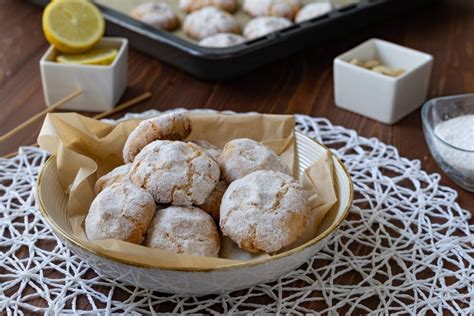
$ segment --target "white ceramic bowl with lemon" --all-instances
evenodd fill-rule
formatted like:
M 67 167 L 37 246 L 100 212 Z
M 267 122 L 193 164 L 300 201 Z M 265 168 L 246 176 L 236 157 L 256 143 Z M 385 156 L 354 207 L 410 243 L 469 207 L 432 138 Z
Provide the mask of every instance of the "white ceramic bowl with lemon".
M 46 104 L 49 106 L 80 89 L 81 94 L 61 107 L 61 109 L 68 110 L 100 112 L 110 110 L 118 102 L 126 87 L 127 79 L 128 40 L 124 38 L 103 37 L 105 26 L 104 18 L 98 9 L 92 4 L 86 1 L 57 1 L 49 3 L 43 14 L 43 30 L 46 38 L 52 45 L 42 57 L 40 61 L 41 77 Z

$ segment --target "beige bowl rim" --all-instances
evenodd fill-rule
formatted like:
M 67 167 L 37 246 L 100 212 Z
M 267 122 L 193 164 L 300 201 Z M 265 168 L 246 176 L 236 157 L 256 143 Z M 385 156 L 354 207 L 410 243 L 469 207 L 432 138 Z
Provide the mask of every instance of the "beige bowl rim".
M 64 231 L 49 215 L 46 209 L 39 193 L 42 180 L 43 172 L 48 164 L 52 163 L 57 156 L 51 155 L 45 163 L 40 172 L 35 187 L 35 193 L 39 209 L 43 217 L 55 233 L 83 250 L 103 258 L 116 262 L 140 268 L 156 269 L 180 272 L 211 272 L 238 269 L 263 264 L 298 253 L 314 245 L 335 231 L 342 223 L 348 215 L 353 201 L 353 183 L 349 172 L 340 159 L 334 156 L 333 157 L 340 166 L 346 175 L 349 183 L 349 200 L 343 214 L 337 222 L 332 223 L 328 229 L 310 241 L 293 249 L 268 258 L 260 259 L 212 268 L 196 268 L 180 267 L 176 268 L 164 267 L 157 265 L 150 265 L 117 258 L 89 248 L 81 244 L 80 240 L 74 236 Z M 295 133 L 303 136 L 309 140 L 322 147 L 328 149 L 327 147 L 304 134 L 296 131 Z

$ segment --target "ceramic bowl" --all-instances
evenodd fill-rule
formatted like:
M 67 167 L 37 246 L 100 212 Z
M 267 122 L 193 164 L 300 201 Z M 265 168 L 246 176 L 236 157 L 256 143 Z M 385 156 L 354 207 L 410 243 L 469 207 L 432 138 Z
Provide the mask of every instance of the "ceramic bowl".
M 75 254 L 86 262 L 100 275 L 106 275 L 133 285 L 162 292 L 189 295 L 202 295 L 244 289 L 265 282 L 273 281 L 303 264 L 312 257 L 322 248 L 348 215 L 353 197 L 353 188 L 350 176 L 341 161 L 334 157 L 335 175 L 338 203 L 330 209 L 319 227 L 319 235 L 309 242 L 286 252 L 268 258 L 246 262 L 228 266 L 209 269 L 172 269 L 120 260 L 95 251 L 90 250 L 83 246 L 77 238 L 71 234 L 71 229 L 66 215 L 67 203 L 67 196 L 63 191 L 58 180 L 55 156 L 51 156 L 45 164 L 39 176 L 36 188 L 37 201 L 43 216 L 56 236 Z M 296 132 L 296 165 L 300 174 L 323 154 L 326 148 L 305 135 Z
M 72 110 L 77 111 L 100 112 L 110 110 L 114 107 L 121 97 L 127 85 L 128 40 L 126 38 L 110 37 L 104 37 L 95 47 L 100 48 L 104 47 L 109 48 L 116 48 L 119 52 L 111 65 L 90 65 L 64 64 L 54 61 L 59 53 L 51 46 L 43 56 L 40 61 L 40 66 L 43 90 L 46 104 L 49 106 L 78 90 L 82 91 L 81 95 L 68 102 L 61 107 L 61 110 Z
M 433 59 L 431 55 L 379 39 L 373 38 L 335 58 L 334 63 L 334 74 L 335 102 L 337 106 L 387 124 L 393 124 L 421 106 L 426 98 L 430 77 Z M 403 68 L 406 72 L 396 77 L 392 77 L 349 63 L 354 58 L 365 61 L 376 59 L 386 66 L 393 68 Z

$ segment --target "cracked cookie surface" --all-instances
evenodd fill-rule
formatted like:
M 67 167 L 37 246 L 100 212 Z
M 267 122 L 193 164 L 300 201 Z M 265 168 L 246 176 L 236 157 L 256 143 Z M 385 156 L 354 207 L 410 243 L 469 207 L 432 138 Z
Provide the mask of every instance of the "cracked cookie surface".
M 115 183 L 119 183 L 125 181 L 129 181 L 129 174 L 132 164 L 127 164 L 119 166 L 118 166 L 108 173 L 104 175 L 97 180 L 95 184 L 95 193 L 98 194 L 105 188 L 110 186 Z
M 242 138 L 240 139 L 235 139 L 227 143 L 224 147 L 218 161 L 221 171 L 223 179 L 230 183 L 251 173 L 260 170 L 270 170 L 282 172 L 290 175 L 291 173 L 288 167 L 271 149 L 264 145 L 251 139 Z
M 192 128 L 191 120 L 185 115 L 180 113 L 169 113 L 142 121 L 138 125 L 129 135 L 123 149 L 123 158 L 126 163 L 131 163 L 139 152 L 148 144 L 156 140 L 183 140 L 190 135 Z
M 142 242 L 153 217 L 155 210 L 155 202 L 150 194 L 129 182 L 116 183 L 106 188 L 101 192 L 97 196 L 92 203 L 85 220 L 85 229 L 87 236 L 90 240 L 115 239 L 126 241 L 137 244 Z
M 191 142 L 199 146 L 205 150 L 217 163 L 219 155 L 222 153 L 222 149 L 220 149 L 216 146 L 204 140 L 193 140 Z
M 265 171 L 256 171 L 230 184 L 223 197 L 220 210 L 220 227 L 224 236 L 228 236 L 242 249 L 255 253 L 262 251 L 268 253 L 275 252 L 297 240 L 305 231 L 308 224 L 310 211 L 309 203 L 301 184 L 290 176 L 281 172 Z
M 271 33 L 288 27 L 292 24 L 291 21 L 285 18 L 281 17 L 265 16 L 255 18 L 248 22 L 244 29 L 243 33 L 245 37 L 249 40 L 264 36 Z
M 219 33 L 240 33 L 240 27 L 238 22 L 231 14 L 212 6 L 208 6 L 193 12 L 187 16 L 183 24 L 183 29 L 188 36 L 197 40 L 200 40 L 206 37 Z
M 179 26 L 180 22 L 178 16 L 174 12 L 169 5 L 165 3 L 146 2 L 138 5 L 130 12 L 130 16 L 142 22 L 150 25 L 157 28 L 161 28 L 165 30 L 171 31 L 175 29 Z
M 148 191 L 154 198 L 156 203 L 186 206 L 202 204 L 213 190 L 219 179 L 220 174 L 218 165 L 202 148 L 192 143 L 177 141 L 154 141 L 146 146 L 135 158 L 130 174 L 131 182 L 140 187 Z
M 225 181 L 221 180 L 217 184 L 215 188 L 207 198 L 204 203 L 198 206 L 200 208 L 210 215 L 214 220 L 218 221 L 219 219 L 220 207 L 223 196 L 228 186 Z
M 243 7 L 244 11 L 250 15 L 254 17 L 268 16 L 283 17 L 292 20 L 295 15 L 301 7 L 301 0 L 245 0 Z
M 198 208 L 194 207 L 184 207 L 172 206 L 164 209 L 157 210 L 149 229 L 145 244 L 149 247 L 173 252 L 199 256 L 217 257 L 220 249 L 220 237 L 216 225 L 210 215 Z

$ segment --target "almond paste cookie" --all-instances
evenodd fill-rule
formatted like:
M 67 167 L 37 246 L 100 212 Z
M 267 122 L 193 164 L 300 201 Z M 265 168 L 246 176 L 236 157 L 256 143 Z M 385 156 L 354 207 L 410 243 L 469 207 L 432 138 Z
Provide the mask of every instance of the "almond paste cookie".
M 180 22 L 178 17 L 173 11 L 168 4 L 164 3 L 146 2 L 137 6 L 130 12 L 130 16 L 140 21 L 150 25 L 157 28 L 161 28 L 168 31 L 171 31 L 175 29 L 179 26 Z
M 206 213 L 200 209 L 195 207 L 186 207 L 172 206 L 164 209 L 157 210 L 149 229 L 145 244 L 149 247 L 184 254 L 200 256 L 217 257 L 220 249 L 220 237 L 214 220 Z
M 297 14 L 295 18 L 295 22 L 297 23 L 311 19 L 325 14 L 331 11 L 332 7 L 330 2 L 318 2 L 314 3 L 311 3 L 304 6 Z
M 136 128 L 129 135 L 123 149 L 123 158 L 126 163 L 131 163 L 139 152 L 148 144 L 156 140 L 183 140 L 188 137 L 192 130 L 191 120 L 186 116 L 180 113 L 169 113 L 140 122 Z
M 237 0 L 180 0 L 179 5 L 180 9 L 187 13 L 195 11 L 207 6 L 214 6 L 222 10 L 232 13 L 237 9 L 238 5 Z
M 283 17 L 292 20 L 295 15 L 301 7 L 301 0 L 245 0 L 243 7 L 244 11 L 250 15 L 254 17 L 266 16 L 270 16 Z
M 153 217 L 155 210 L 155 203 L 152 196 L 147 192 L 134 185 L 129 182 L 114 183 L 99 193 L 93 201 L 85 220 L 85 231 L 89 240 L 116 239 L 138 244 L 142 242 Z
M 118 167 L 117 167 L 108 173 L 98 179 L 95 184 L 95 193 L 98 194 L 105 188 L 110 186 L 115 183 L 119 183 L 125 181 L 129 181 L 129 174 L 132 164 L 126 164 Z
M 209 47 L 220 48 L 236 46 L 245 42 L 245 38 L 242 36 L 237 34 L 229 33 L 217 33 L 219 34 L 212 35 L 201 40 L 199 43 L 200 46 Z
M 223 179 L 230 183 L 251 173 L 258 170 L 270 170 L 282 172 L 290 175 L 291 173 L 288 167 L 271 149 L 264 145 L 251 139 L 242 138 L 232 140 L 225 145 L 218 161 L 221 171 L 221 175 Z
M 132 183 L 148 191 L 154 198 L 156 203 L 178 205 L 183 206 L 198 205 L 202 204 L 213 190 L 219 179 L 220 174 L 218 164 L 200 147 L 192 143 L 188 143 L 179 141 L 155 141 L 146 146 L 136 157 L 130 172 L 130 178 Z
M 203 204 L 198 206 L 200 208 L 211 216 L 214 220 L 218 221 L 219 219 L 221 201 L 224 194 L 228 186 L 226 182 L 224 181 L 219 181 L 216 186 L 215 188 L 207 198 Z
M 215 161 L 218 161 L 218 158 L 219 156 L 222 152 L 223 151 L 216 146 L 204 140 L 195 140 L 191 142 L 199 146 L 204 149 L 206 153 L 210 155 Z
M 270 33 L 289 27 L 292 23 L 291 21 L 285 18 L 279 17 L 263 16 L 265 17 L 259 17 L 255 18 L 248 22 L 244 29 L 244 35 L 248 40 L 253 39 L 264 36 Z
M 283 173 L 264 170 L 266 171 L 257 171 L 231 183 L 223 197 L 220 212 L 220 225 L 223 235 L 232 239 L 240 248 L 253 253 L 262 251 L 268 253 L 275 252 L 297 240 L 305 231 L 308 224 L 310 212 L 309 203 L 301 184 L 288 175 Z
M 240 33 L 240 27 L 237 21 L 232 15 L 213 6 L 209 6 L 193 12 L 187 16 L 184 22 L 183 27 L 185 34 L 194 39 L 199 40 L 218 33 Z

